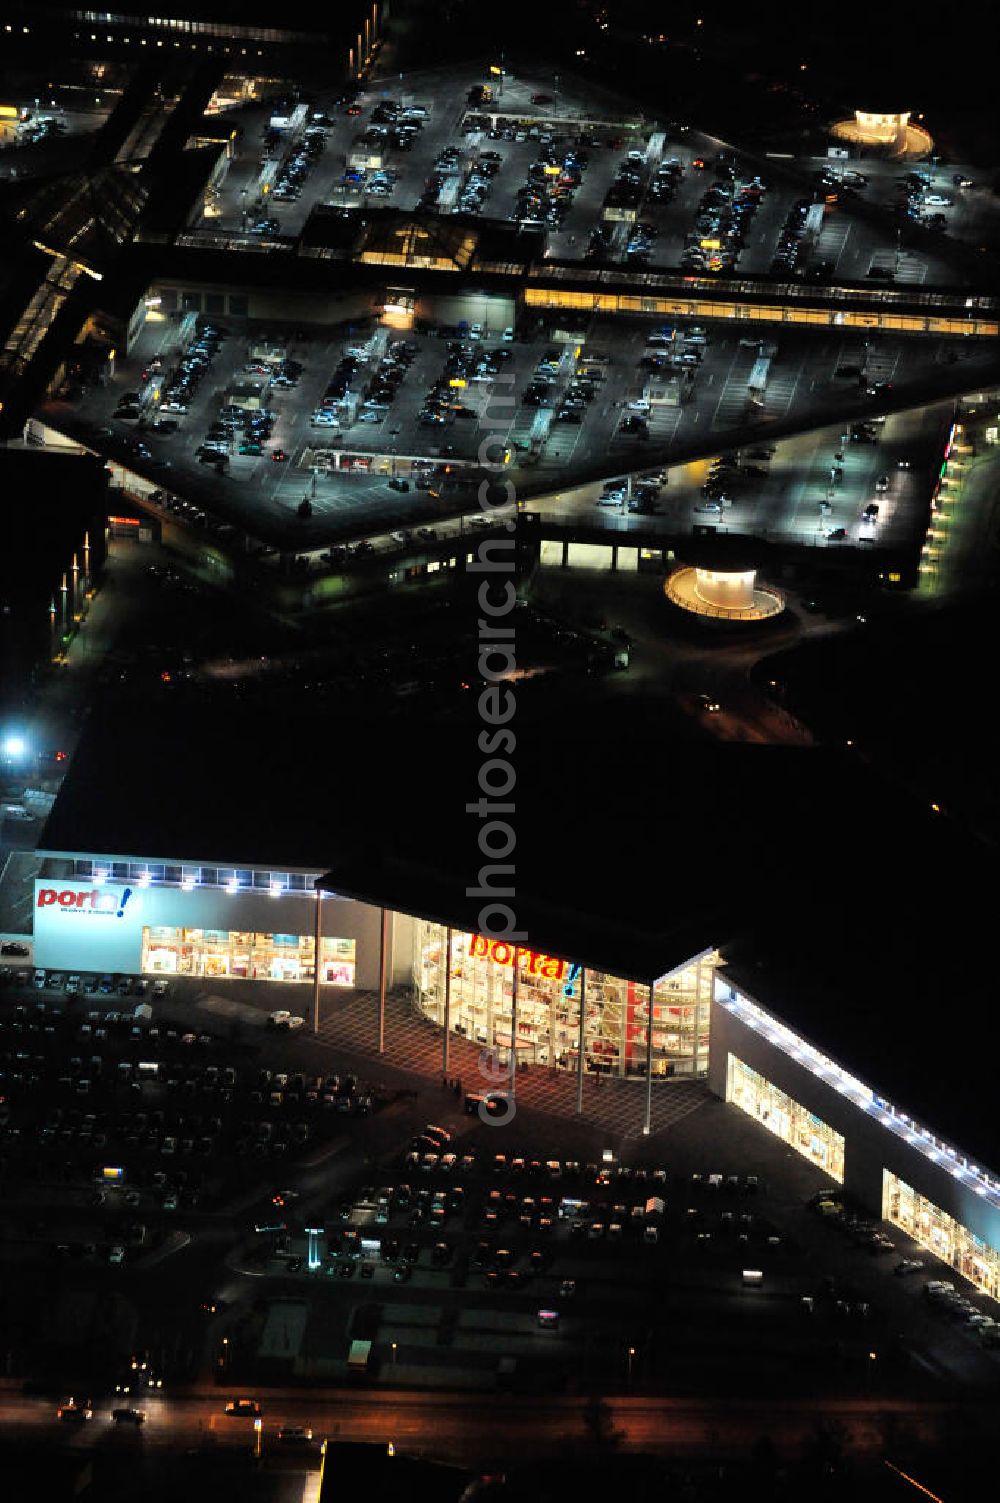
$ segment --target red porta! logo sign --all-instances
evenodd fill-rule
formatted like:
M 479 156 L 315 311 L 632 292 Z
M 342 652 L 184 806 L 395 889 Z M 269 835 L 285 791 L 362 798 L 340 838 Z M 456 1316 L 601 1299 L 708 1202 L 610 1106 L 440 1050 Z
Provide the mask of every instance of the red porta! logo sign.
M 520 963 L 520 968 L 526 975 L 538 975 L 561 982 L 566 979 L 568 966 L 566 961 L 541 953 L 517 947 L 503 940 L 491 939 L 481 935 L 474 935 L 470 937 L 469 954 L 471 958 L 486 958 L 497 964 L 513 968 L 517 953 Z
M 98 887 L 86 889 L 39 888 L 35 905 L 40 909 L 55 906 L 63 910 L 94 912 L 122 917 L 133 894 L 132 888 L 126 887 L 118 894 Z

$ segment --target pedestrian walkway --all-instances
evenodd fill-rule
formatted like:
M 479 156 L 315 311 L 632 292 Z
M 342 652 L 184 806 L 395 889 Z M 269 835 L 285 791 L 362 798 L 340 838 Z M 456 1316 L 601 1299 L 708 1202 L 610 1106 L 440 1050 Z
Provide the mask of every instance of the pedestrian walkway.
M 421 1084 L 440 1082 L 443 1075 L 442 1030 L 414 1010 L 407 992 L 399 990 L 387 994 L 385 1022 L 385 1052 L 379 1062 L 422 1078 Z M 326 1044 L 361 1055 L 373 1056 L 377 1030 L 377 993 L 364 991 L 344 991 L 325 998 L 319 1036 Z M 642 1134 L 645 1108 L 644 1082 L 585 1078 L 583 1121 L 624 1137 Z M 576 1074 L 541 1066 L 533 1066 L 518 1073 L 515 1100 L 537 1111 L 567 1118 L 576 1114 Z M 653 1081 L 651 1130 L 654 1134 L 683 1119 L 710 1098 L 706 1085 L 699 1082 Z M 478 1073 L 482 1047 L 453 1034 L 449 1042 L 448 1078 L 460 1078 L 464 1091 L 486 1090 L 490 1083 Z

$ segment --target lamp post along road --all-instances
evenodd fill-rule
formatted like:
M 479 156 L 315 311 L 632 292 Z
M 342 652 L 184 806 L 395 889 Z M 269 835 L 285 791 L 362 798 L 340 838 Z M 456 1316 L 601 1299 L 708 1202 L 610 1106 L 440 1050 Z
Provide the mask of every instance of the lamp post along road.
M 380 910 L 380 955 L 377 1053 L 384 1054 L 386 979 L 387 940 L 387 911 L 383 905 Z
M 586 987 L 586 970 L 581 967 L 580 978 L 580 988 L 578 1034 L 576 1112 L 580 1116 L 583 1110 L 584 1059 L 585 1039 Z
M 442 1070 L 444 1078 L 447 1079 L 449 1064 L 451 1000 L 451 980 L 452 928 L 448 927 L 446 933 L 445 984 L 442 1051 Z
M 649 987 L 647 1026 L 646 1055 L 645 1106 L 643 1135 L 649 1135 L 651 1130 L 652 1054 L 654 1000 L 655 982 L 651 981 Z
M 317 883 L 315 891 L 314 938 L 313 1020 L 313 1033 L 318 1036 L 320 1019 L 322 925 L 322 907 L 323 895 L 322 890 Z
M 511 1025 L 510 1094 L 512 1099 L 516 1094 L 517 1048 L 518 1007 L 518 979 L 519 949 L 515 944 L 514 951 L 514 962 L 512 976 L 512 1006 Z

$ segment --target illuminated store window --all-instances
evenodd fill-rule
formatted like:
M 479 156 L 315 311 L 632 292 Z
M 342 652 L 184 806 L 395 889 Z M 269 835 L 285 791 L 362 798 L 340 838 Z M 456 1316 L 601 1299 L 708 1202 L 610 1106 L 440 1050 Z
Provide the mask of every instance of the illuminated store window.
M 1000 1252 L 901 1180 L 888 1170 L 884 1170 L 882 1212 L 884 1218 L 907 1233 L 924 1247 L 948 1264 L 978 1288 L 995 1299 L 1000 1298 Z
M 822 1169 L 839 1183 L 844 1181 L 844 1137 L 734 1055 L 728 1054 L 726 1100 L 753 1117 L 777 1137 Z
M 576 1071 L 580 1041 L 580 1003 L 585 978 L 583 1037 L 584 1068 L 588 1073 L 644 1079 L 646 1070 L 649 989 L 647 984 L 580 967 L 577 963 L 528 949 L 518 948 L 517 1055 L 523 1062 Z M 510 1058 L 515 950 L 511 944 L 453 930 L 449 957 L 446 927 L 419 920 L 414 926 L 413 976 L 416 1005 L 423 1014 L 443 1027 L 446 971 L 450 973 L 450 1028 L 477 1043 L 495 1048 L 504 1063 Z M 657 983 L 654 1001 L 652 1075 L 659 1079 L 703 1073 L 707 1065 L 713 962 L 706 958 Z
M 287 982 L 311 982 L 314 977 L 314 942 L 312 936 L 150 926 L 143 928 L 141 969 L 144 973 L 258 979 Z M 352 939 L 323 937 L 321 949 L 321 977 L 326 984 L 354 987 L 356 972 L 356 942 Z

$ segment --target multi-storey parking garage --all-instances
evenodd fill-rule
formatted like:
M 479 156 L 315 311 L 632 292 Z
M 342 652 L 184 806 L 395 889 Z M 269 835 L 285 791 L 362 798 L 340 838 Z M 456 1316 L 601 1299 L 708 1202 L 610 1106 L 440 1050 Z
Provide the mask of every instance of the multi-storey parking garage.
M 504 78 L 503 110 L 470 105 L 478 80 L 451 75 L 357 95 L 321 91 L 308 105 L 248 72 L 242 88 L 224 57 L 185 79 L 173 59 L 166 97 L 174 102 L 141 148 L 130 143 L 150 113 L 140 89 L 127 88 L 105 131 L 106 148 L 62 204 L 51 188 L 25 199 L 20 232 L 55 259 L 25 307 L 12 311 L 1 420 L 36 443 L 78 446 L 111 460 L 115 482 L 224 576 L 250 573 L 282 609 L 312 608 L 352 590 L 403 583 L 468 563 L 471 531 L 483 524 L 477 493 L 486 441 L 531 519 L 529 555 L 552 567 L 586 558 L 621 568 L 664 568 L 693 532 L 751 532 L 786 550 L 864 549 L 872 577 L 907 584 L 915 579 L 933 480 L 954 393 L 992 384 L 999 324 L 995 297 L 972 286 L 940 236 L 902 248 L 865 204 L 810 186 L 687 129 L 670 133 L 623 104 L 598 109 L 567 80 L 553 109 L 535 108 L 531 79 Z M 688 463 L 721 452 L 733 461 L 724 495 L 705 497 L 706 476 Z M 114 173 L 115 211 L 95 207 Z M 225 341 L 206 349 L 204 330 L 223 324 Z M 816 438 L 777 445 L 778 436 L 806 430 Z M 870 419 L 887 420 L 872 451 Z M 183 172 L 164 172 L 182 145 Z

